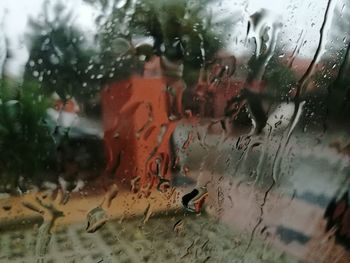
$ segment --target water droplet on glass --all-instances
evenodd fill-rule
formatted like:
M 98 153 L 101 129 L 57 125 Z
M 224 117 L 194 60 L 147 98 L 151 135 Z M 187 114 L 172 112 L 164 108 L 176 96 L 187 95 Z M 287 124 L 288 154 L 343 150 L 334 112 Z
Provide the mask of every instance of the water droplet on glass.
M 183 196 L 182 199 L 182 205 L 189 211 L 197 213 L 201 212 L 201 210 L 206 198 L 207 198 L 208 194 L 206 187 L 200 187 L 194 189 L 189 193 Z
M 3 210 L 7 212 L 11 210 L 12 208 L 13 207 L 9 204 L 6 204 L 2 206 Z
M 182 219 L 179 220 L 175 223 L 173 227 L 173 231 L 177 234 L 180 234 L 184 229 L 184 223 Z
M 91 233 L 93 233 L 98 230 L 108 221 L 108 217 L 105 211 L 99 206 L 95 208 L 88 212 L 87 217 L 87 223 L 86 232 Z
M 107 208 L 109 208 L 111 204 L 113 199 L 117 196 L 119 190 L 118 189 L 117 185 L 115 184 L 113 184 L 109 189 L 105 195 L 104 198 L 103 204 L 105 204 Z
M 151 216 L 153 212 L 152 211 L 151 206 L 152 205 L 148 204 L 143 214 L 144 215 L 143 218 L 142 223 L 144 224 L 148 221 Z

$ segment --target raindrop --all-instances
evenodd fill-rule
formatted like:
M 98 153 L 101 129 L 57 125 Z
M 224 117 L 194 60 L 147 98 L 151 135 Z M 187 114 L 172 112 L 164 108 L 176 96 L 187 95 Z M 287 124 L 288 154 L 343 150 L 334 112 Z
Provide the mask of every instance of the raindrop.
M 131 186 L 131 190 L 133 193 L 137 193 L 139 191 L 140 187 L 140 180 L 141 178 L 142 177 L 138 176 L 134 178 L 130 181 Z
M 113 184 L 109 189 L 105 196 L 103 203 L 106 204 L 107 208 L 109 208 L 113 199 L 117 196 L 119 190 L 118 189 L 117 185 L 115 184 Z
M 6 204 L 2 206 L 3 210 L 6 211 L 10 211 L 12 208 L 12 206 L 8 204 Z
M 201 187 L 193 189 L 190 193 L 189 193 L 183 196 L 182 199 L 182 204 L 186 209 L 187 210 L 192 212 L 199 213 L 201 210 L 206 198 L 207 198 L 208 194 L 206 187 Z
M 177 234 L 181 233 L 183 231 L 184 227 L 184 223 L 182 219 L 179 220 L 175 223 L 173 227 L 173 231 Z
M 149 203 L 144 212 L 144 216 L 142 222 L 144 224 L 147 222 L 152 214 L 152 211 L 151 206 Z
M 278 121 L 274 124 L 274 127 L 276 128 L 282 124 L 282 121 L 280 120 Z
M 64 216 L 63 212 L 55 208 L 61 205 L 62 199 L 62 194 L 60 190 L 57 194 L 56 198 L 48 203 L 44 202 L 43 199 L 37 196 L 35 199 L 36 203 L 23 202 L 22 205 L 27 208 L 35 212 L 40 214 L 43 219 L 43 223 L 39 227 L 37 239 L 36 238 L 35 254 L 39 259 L 47 253 L 49 244 L 51 239 L 51 231 L 52 227 L 54 227 L 56 220 L 60 217 Z
M 52 54 L 51 54 L 50 58 L 50 62 L 55 65 L 57 65 L 59 63 L 59 59 L 56 55 Z
M 50 40 L 49 38 L 46 38 L 43 43 L 45 45 L 49 44 Z
M 108 218 L 106 212 L 99 206 L 89 211 L 89 213 L 87 215 L 87 223 L 86 232 L 91 233 L 93 233 L 101 228 L 108 220 Z
M 193 131 L 190 131 L 188 134 L 186 141 L 183 143 L 182 149 L 185 150 L 189 147 L 193 139 Z
M 157 190 L 163 193 L 167 191 L 168 188 L 169 190 L 170 186 L 170 181 L 166 179 L 162 178 L 161 179 L 160 177 L 159 182 L 157 186 Z

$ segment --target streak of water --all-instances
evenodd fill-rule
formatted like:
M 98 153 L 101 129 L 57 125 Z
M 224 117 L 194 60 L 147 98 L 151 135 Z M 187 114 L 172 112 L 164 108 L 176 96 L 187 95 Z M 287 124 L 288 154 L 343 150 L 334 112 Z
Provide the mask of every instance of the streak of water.
M 296 94 L 294 98 L 295 102 L 295 106 L 293 114 L 288 128 L 284 134 L 276 152 L 273 161 L 271 175 L 272 182 L 269 188 L 266 190 L 263 201 L 260 206 L 260 215 L 257 222 L 254 227 L 251 233 L 250 240 L 243 256 L 247 253 L 254 238 L 255 233 L 262 221 L 264 213 L 264 207 L 268 196 L 270 192 L 276 183 L 277 178 L 279 171 L 281 160 L 283 156 L 290 137 L 300 117 L 302 109 L 304 102 L 300 102 L 300 98 L 305 91 L 309 82 L 310 78 L 314 71 L 314 69 L 320 58 L 322 54 L 324 46 L 324 33 L 327 23 L 327 18 L 329 18 L 329 10 L 331 9 L 331 5 L 332 1 L 330 0 L 327 5 L 323 23 L 320 30 L 320 40 L 315 54 L 307 70 L 297 84 L 297 89 Z M 258 67 L 256 72 L 253 73 L 259 73 L 251 76 L 251 80 L 255 80 L 256 76 L 259 78 L 262 74 Z M 256 52 L 260 52 L 260 45 L 256 37 L 256 43 L 257 47 Z M 266 66 L 266 61 L 262 61 L 260 70 L 264 70 L 264 66 Z M 262 17 L 257 15 L 255 20 L 258 21 Z M 269 58 L 269 56 L 270 55 L 266 56 L 267 62 Z M 271 49 L 272 45 L 268 48 Z
M 322 24 L 320 28 L 320 37 L 318 45 L 315 53 L 311 62 L 309 66 L 301 78 L 298 82 L 296 92 L 294 98 L 295 104 L 295 108 L 290 127 L 288 134 L 287 143 L 289 140 L 289 138 L 296 124 L 297 119 L 300 114 L 301 107 L 300 106 L 301 101 L 300 100 L 302 96 L 306 90 L 309 83 L 311 77 L 314 72 L 315 68 L 321 57 L 324 50 L 324 37 L 325 33 L 328 28 L 329 24 L 329 20 L 331 16 L 331 10 L 333 6 L 332 4 L 332 0 L 329 0 L 326 7 Z
M 295 59 L 299 53 L 302 46 L 303 45 L 306 32 L 307 31 L 302 30 L 297 41 L 297 43 L 290 57 L 290 59 L 287 66 L 291 68 Z
M 61 205 L 63 196 L 61 192 L 62 191 L 58 191 L 56 197 L 53 201 L 45 202 L 37 195 L 34 203 L 28 202 L 22 202 L 23 206 L 39 214 L 43 218 L 43 222 L 38 229 L 38 233 L 36 241 L 35 250 L 35 255 L 37 259 L 37 262 L 42 262 L 45 255 L 46 255 L 51 238 L 51 230 L 55 224 L 56 220 L 60 217 L 63 217 L 64 215 L 62 211 L 58 210 L 58 207 Z

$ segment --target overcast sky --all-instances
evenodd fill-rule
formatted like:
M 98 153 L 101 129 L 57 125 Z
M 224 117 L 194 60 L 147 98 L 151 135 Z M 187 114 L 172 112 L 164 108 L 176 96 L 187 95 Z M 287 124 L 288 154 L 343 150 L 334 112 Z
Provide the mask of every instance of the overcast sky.
M 319 30 L 322 23 L 325 10 L 328 0 L 225 0 L 215 2 L 213 12 L 219 15 L 232 15 L 232 21 L 237 21 L 237 14 L 241 14 L 241 17 L 235 26 L 235 30 L 231 35 L 229 48 L 235 52 L 240 49 L 244 49 L 244 42 L 247 23 L 249 16 L 263 8 L 268 9 L 270 14 L 268 19 L 281 21 L 283 25 L 279 38 L 280 42 L 291 50 L 295 47 L 302 31 L 305 42 L 300 51 L 301 56 L 311 57 L 316 49 L 319 38 Z M 0 25 L 4 29 L 0 31 L 0 46 L 5 35 L 9 39 L 10 43 L 9 45 L 14 57 L 9 64 L 9 72 L 13 75 L 21 75 L 21 69 L 28 57 L 28 52 L 23 41 L 24 33 L 27 29 L 28 16 L 36 17 L 40 14 L 44 0 L 0 0 Z M 85 4 L 80 0 L 60 0 L 65 3 L 74 14 L 74 21 L 87 31 L 93 31 L 94 27 L 94 19 L 98 12 Z M 341 8 L 344 0 L 333 0 L 333 4 L 332 9 L 336 7 Z M 57 0 L 51 0 L 52 3 Z

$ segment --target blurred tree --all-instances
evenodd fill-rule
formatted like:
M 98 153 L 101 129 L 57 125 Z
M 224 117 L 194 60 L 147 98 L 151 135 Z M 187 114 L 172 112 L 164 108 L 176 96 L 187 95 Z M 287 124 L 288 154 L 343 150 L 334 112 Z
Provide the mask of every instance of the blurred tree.
M 99 37 L 102 51 L 101 58 L 102 64 L 108 67 L 105 76 L 115 79 L 122 78 L 131 72 L 142 68 L 142 64 L 138 59 L 138 55 L 143 55 L 147 58 L 154 54 L 161 56 L 174 63 L 183 63 L 183 78 L 189 85 L 194 84 L 198 79 L 199 68 L 208 66 L 217 51 L 224 46 L 223 40 L 230 25 L 225 17 L 215 22 L 212 15 L 209 11 L 209 6 L 212 0 L 190 1 L 181 0 L 177 1 L 165 0 L 112 1 L 104 0 L 93 1 L 85 0 L 100 7 L 101 14 L 96 21 L 99 27 Z M 151 43 L 151 49 L 138 46 L 145 38 L 149 38 Z
M 64 100 L 73 96 L 78 99 L 86 99 L 94 96 L 99 89 L 101 78 L 95 65 L 94 60 L 97 50 L 89 47 L 83 34 L 77 27 L 73 25 L 71 13 L 66 11 L 64 5 L 58 2 L 53 8 L 53 17 L 50 17 L 50 9 L 49 2 L 44 2 L 43 14 L 37 19 L 30 19 L 29 24 L 31 31 L 28 35 L 29 49 L 29 58 L 25 67 L 24 82 L 35 80 L 41 82 L 43 90 L 47 95 L 51 94 L 55 92 Z
M 42 172 L 49 169 L 54 157 L 55 151 L 54 143 L 47 126 L 45 122 L 46 110 L 51 103 L 42 92 L 40 85 L 34 82 L 24 82 L 22 86 L 8 79 L 0 79 L 0 181 L 2 186 L 8 184 L 17 185 L 19 176 L 31 179 L 36 183 L 41 182 L 40 177 L 42 178 Z

